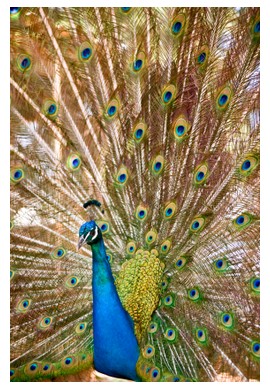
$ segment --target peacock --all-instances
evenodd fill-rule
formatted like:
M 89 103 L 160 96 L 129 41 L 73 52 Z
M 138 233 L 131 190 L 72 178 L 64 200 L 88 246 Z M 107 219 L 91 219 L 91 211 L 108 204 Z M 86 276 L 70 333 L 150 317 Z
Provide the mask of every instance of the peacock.
M 140 382 L 243 381 L 259 380 L 260 341 L 259 300 L 260 291 L 259 258 L 259 101 L 260 20 L 259 8 L 190 7 L 78 7 L 62 8 L 10 7 L 11 91 L 10 107 L 11 141 L 10 180 L 11 184 L 10 349 L 10 381 L 29 381 L 79 380 L 81 374 L 93 370 L 115 378 Z

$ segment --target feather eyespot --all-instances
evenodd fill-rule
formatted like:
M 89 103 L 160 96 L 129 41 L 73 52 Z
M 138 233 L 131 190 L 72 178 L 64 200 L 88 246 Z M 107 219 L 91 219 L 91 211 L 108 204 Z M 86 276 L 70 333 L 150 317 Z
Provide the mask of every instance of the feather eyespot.
M 135 213 L 136 219 L 142 222 L 146 220 L 148 216 L 148 207 L 142 206 L 144 205 L 139 205 L 136 209 Z
M 11 182 L 15 184 L 19 183 L 20 181 L 24 179 L 25 175 L 24 170 L 20 168 L 13 168 L 12 170 L 11 168 L 10 176 Z
M 131 67 L 133 73 L 138 74 L 141 72 L 144 67 L 145 63 L 145 53 L 143 52 L 139 52 L 136 57 L 136 59 L 132 62 Z
M 253 38 L 254 41 L 258 41 L 260 36 L 260 17 L 258 16 L 252 24 L 251 30 L 251 34 Z
M 13 379 L 15 376 L 15 369 L 10 369 L 10 379 Z
M 198 66 L 200 70 L 204 69 L 206 67 L 208 60 L 209 53 L 209 49 L 207 45 L 203 45 L 205 46 L 202 46 L 196 54 L 196 55 L 195 59 Z
M 235 322 L 233 313 L 225 312 L 220 314 L 220 322 L 223 327 L 228 330 L 232 330 L 234 328 Z
M 22 8 L 20 7 L 10 7 L 10 16 L 12 19 L 16 19 L 20 14 L 22 10 Z
M 231 100 L 232 96 L 232 89 L 228 86 L 222 89 L 218 95 L 216 101 L 216 105 L 218 110 L 223 111 L 227 108 Z
M 168 104 L 172 103 L 175 98 L 176 94 L 176 86 L 172 84 L 171 84 L 167 86 L 163 89 L 162 96 L 162 101 L 165 106 L 170 105 Z
M 181 36 L 184 32 L 184 30 L 186 22 L 186 18 L 185 14 L 178 14 L 173 20 L 171 24 L 171 32 L 173 35 L 173 36 L 177 37 Z
M 70 276 L 66 279 L 65 283 L 66 287 L 70 288 L 74 288 L 75 287 L 79 284 L 80 280 L 78 277 L 74 276 Z
M 148 359 L 149 359 L 153 357 L 155 353 L 155 348 L 151 345 L 146 345 L 143 351 L 143 356 Z
M 26 72 L 24 71 L 30 70 L 32 64 L 31 57 L 26 54 L 22 54 L 18 56 L 17 60 L 17 64 L 18 68 L 21 72 Z
M 122 13 L 127 14 L 131 11 L 132 7 L 121 7 L 120 9 Z
M 177 207 L 175 202 L 171 202 L 167 204 L 164 210 L 163 215 L 165 220 L 169 220 L 172 219 L 175 214 L 177 210 Z
M 180 270 L 181 270 L 186 266 L 187 262 L 187 258 L 183 256 L 181 256 L 175 263 L 175 268 L 176 268 Z
M 87 323 L 85 322 L 81 322 L 83 323 L 78 323 L 80 324 L 76 325 L 75 330 L 77 334 L 82 334 L 86 331 L 87 325 Z
M 148 231 L 145 236 L 145 240 L 146 244 L 150 245 L 154 243 L 156 241 L 157 237 L 157 231 L 153 229 L 149 231 Z
M 213 266 L 215 270 L 216 271 L 220 273 L 226 272 L 229 266 L 228 261 L 226 257 L 225 257 L 223 258 L 218 259 L 213 262 Z
M 251 351 L 254 357 L 259 358 L 260 358 L 260 343 L 257 341 L 253 341 L 251 344 Z
M 177 142 L 181 143 L 182 142 L 188 137 L 188 133 L 191 126 L 189 122 L 185 117 L 184 115 L 180 115 L 174 123 L 173 127 L 172 128 L 174 136 Z
M 56 247 L 53 251 L 51 255 L 54 259 L 59 259 L 63 258 L 66 254 L 67 253 L 64 247 Z
M 167 328 L 165 332 L 164 336 L 167 340 L 171 342 L 175 342 L 177 337 L 177 333 L 175 329 L 171 328 Z
M 193 183 L 196 187 L 197 186 L 204 184 L 209 176 L 209 172 L 207 163 L 203 163 L 196 168 L 193 177 Z
M 83 42 L 80 46 L 78 50 L 78 51 L 79 60 L 84 63 L 89 62 L 92 57 L 93 51 L 93 49 L 89 42 Z
M 188 290 L 188 297 L 191 301 L 196 302 L 200 301 L 202 299 L 202 295 L 199 289 L 195 287 L 194 287 Z
M 259 159 L 258 155 L 254 154 L 250 154 L 245 157 L 245 158 L 241 163 L 241 165 L 239 169 L 239 172 L 242 176 L 247 177 L 256 169 L 259 164 Z
M 256 294 L 257 295 L 261 294 L 260 293 L 260 278 L 258 277 L 254 277 L 250 280 L 250 284 L 252 292 Z
M 134 127 L 132 131 L 133 135 L 133 138 L 136 144 L 139 144 L 144 138 L 146 133 L 147 125 L 143 122 L 138 122 Z
M 206 345 L 208 341 L 208 333 L 206 328 L 196 328 L 195 331 L 195 337 L 197 342 L 202 345 Z
M 153 381 L 158 381 L 160 379 L 161 373 L 159 368 L 155 367 L 154 367 L 150 369 L 149 374 L 148 374 L 150 379 Z
M 33 302 L 29 299 L 23 299 L 18 303 L 17 307 L 17 311 L 22 313 L 26 313 L 29 309 L 31 305 L 31 302 Z
M 106 118 L 111 120 L 112 119 L 118 114 L 119 109 L 120 105 L 118 100 L 114 98 L 109 103 L 106 109 L 105 114 Z
M 192 233 L 196 233 L 202 230 L 205 225 L 205 218 L 201 217 L 197 217 L 191 222 L 190 227 L 191 234 Z
M 58 106 L 54 100 L 50 100 L 50 98 L 48 101 L 47 99 L 43 105 L 43 113 L 48 117 L 51 119 L 55 119 L 57 117 L 58 113 Z
M 167 295 L 163 298 L 163 302 L 164 306 L 169 307 L 174 307 L 175 305 L 175 294 L 173 293 L 171 293 Z
M 68 156 L 68 157 L 66 165 L 68 169 L 72 171 L 76 171 L 80 169 L 82 163 L 81 159 L 78 154 L 74 153 L 73 153 Z
M 126 248 L 126 252 L 128 255 L 132 255 L 135 254 L 136 250 L 136 246 L 137 247 L 135 242 L 133 241 L 131 241 L 127 244 Z
M 234 226 L 238 229 L 236 230 L 242 230 L 249 226 L 253 221 L 253 216 L 247 213 L 242 213 L 242 214 L 235 218 L 233 221 Z
M 61 367 L 62 365 L 63 370 L 66 370 L 74 366 L 77 362 L 77 358 L 73 355 L 69 355 L 65 357 L 64 357 L 61 362 Z
M 153 321 L 153 322 L 150 323 L 148 329 L 148 333 L 152 333 L 150 334 L 156 333 L 158 328 L 158 324 L 157 323 Z
M 151 167 L 151 171 L 153 175 L 157 177 L 158 176 L 162 173 L 164 169 L 165 161 L 163 157 L 164 156 L 159 155 L 157 156 L 156 156 L 152 162 Z
M 100 229 L 103 235 L 105 235 L 111 232 L 111 227 L 109 222 L 104 220 L 96 220 L 96 223 Z
M 36 362 L 32 362 L 32 363 L 27 364 L 24 370 L 27 375 L 32 375 L 36 374 L 39 370 L 40 368 L 40 364 Z
M 52 317 L 44 317 L 44 319 L 43 317 L 39 323 L 39 327 L 41 330 L 45 330 L 45 329 L 49 328 L 52 323 Z
M 116 185 L 122 187 L 126 184 L 129 178 L 129 174 L 128 173 L 127 168 L 123 167 L 121 167 L 117 173 L 116 176 Z
M 163 241 L 161 245 L 161 253 L 163 254 L 167 254 L 171 248 L 172 242 L 171 244 L 171 240 L 167 239 L 168 240 Z

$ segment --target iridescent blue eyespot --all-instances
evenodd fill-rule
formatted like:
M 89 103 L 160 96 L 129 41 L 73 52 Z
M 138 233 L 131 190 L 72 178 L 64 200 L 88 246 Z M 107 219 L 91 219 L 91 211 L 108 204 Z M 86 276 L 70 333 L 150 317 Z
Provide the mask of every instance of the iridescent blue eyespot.
M 200 339 L 203 335 L 203 331 L 202 330 L 198 330 L 197 334 Z
M 44 322 L 46 325 L 50 324 L 51 321 L 50 318 L 45 318 Z
M 81 161 L 77 158 L 75 158 L 72 162 L 73 167 L 75 168 L 79 166 L 80 162 Z
M 76 284 L 77 280 L 74 276 L 73 278 L 71 278 L 70 282 L 72 285 Z
M 18 170 L 14 172 L 14 179 L 18 180 L 19 179 L 22 177 L 22 171 L 20 170 Z
M 35 371 L 37 368 L 37 364 L 33 363 L 35 364 L 31 364 L 30 367 L 31 372 L 32 371 Z
M 133 252 L 134 251 L 134 247 L 132 246 L 129 247 L 130 252 Z
M 178 136 L 179 136 L 183 135 L 185 131 L 185 127 L 183 125 L 179 125 L 178 127 L 177 125 L 176 132 Z
M 159 374 L 158 370 L 153 370 L 152 375 L 155 379 Z
M 30 301 L 26 300 L 22 302 L 22 306 L 25 308 L 27 308 L 29 306 L 29 302 Z
M 83 50 L 82 49 L 81 55 L 83 59 L 89 59 L 92 53 L 92 52 L 91 48 L 88 47 L 86 48 Z
M 220 106 L 224 106 L 226 103 L 228 99 L 228 96 L 224 94 L 222 94 L 219 98 L 218 103 L 219 101 Z
M 202 64 L 205 60 L 206 58 L 206 54 L 207 53 L 203 52 L 198 56 L 198 63 Z
M 240 225 L 244 223 L 244 216 L 240 215 L 242 216 L 237 217 L 236 222 L 239 226 Z
M 15 371 L 14 370 L 10 370 L 10 377 L 12 377 L 14 375 Z
M 68 365 L 72 363 L 72 358 L 66 358 L 65 360 L 65 364 Z
M 106 231 L 107 229 L 107 225 L 105 224 L 104 223 L 101 227 L 102 232 L 103 231 Z
M 25 70 L 29 68 L 31 64 L 31 60 L 27 57 L 23 58 L 20 64 L 20 65 L 23 70 Z
M 109 116 L 113 116 L 115 114 L 116 110 L 116 106 L 113 106 L 113 105 L 109 107 L 108 111 L 107 111 Z
M 223 321 L 226 323 L 230 320 L 230 316 L 227 314 L 226 313 L 223 317 Z
M 216 263 L 217 268 L 221 268 L 223 265 L 223 260 L 218 260 Z
M 135 135 L 136 139 L 140 139 L 141 138 L 143 134 L 143 130 L 141 129 L 137 129 L 135 133 Z
M 164 102 L 167 103 L 169 102 L 172 97 L 172 93 L 169 91 L 167 91 L 164 95 Z
M 192 229 L 196 230 L 197 229 L 198 229 L 200 225 L 198 221 L 194 221 L 196 222 L 193 222 L 192 227 Z
M 49 365 L 47 363 L 43 368 L 44 371 L 47 371 L 49 369 Z
M 138 216 L 139 214 L 139 218 L 143 218 L 145 216 L 145 212 L 146 211 L 142 210 L 140 212 L 139 210 Z
M 251 164 L 250 160 L 245 160 L 243 163 L 241 168 L 243 168 L 241 169 L 245 171 L 249 170 L 250 166 L 251 168 Z
M 257 288 L 257 290 L 260 286 L 260 279 L 254 279 L 253 284 L 254 288 Z
M 122 174 L 120 175 L 119 175 L 118 179 L 121 183 L 125 182 L 126 178 L 126 174 Z
M 182 266 L 183 262 L 180 258 L 176 263 L 177 266 L 180 267 Z
M 204 176 L 205 176 L 204 172 L 200 171 L 197 173 L 196 179 L 199 181 L 203 180 Z
M 133 69 L 136 71 L 140 70 L 143 64 L 143 61 L 141 59 L 137 59 L 133 64 Z
M 58 107 L 54 104 L 51 104 L 48 108 L 48 114 L 52 115 L 56 112 L 57 108 Z
M 173 332 L 174 331 L 170 330 L 168 332 L 168 336 L 172 336 Z
M 193 297 L 195 296 L 196 292 L 196 290 L 192 289 L 190 292 L 190 296 Z
M 126 13 L 132 8 L 130 7 L 121 7 L 121 10 L 125 13 Z
M 157 173 L 162 167 L 162 166 L 161 162 L 156 162 L 154 166 L 154 169 Z
M 256 33 L 259 33 L 260 31 L 260 21 L 259 21 L 255 24 L 254 28 L 254 32 Z
M 259 352 L 260 348 L 260 344 L 258 343 L 254 343 L 253 347 L 253 351 L 256 353 Z
M 57 252 L 57 256 L 60 257 L 64 254 L 64 253 L 63 249 L 59 249 Z
M 80 324 L 80 327 L 79 325 L 80 330 L 82 330 L 86 327 L 85 326 L 84 324 Z
M 177 22 L 173 24 L 172 29 L 173 33 L 178 34 L 180 31 L 182 27 L 182 23 L 179 21 L 177 21 Z
M 166 209 L 166 213 L 165 211 L 166 216 L 170 216 L 171 215 L 173 211 L 172 208 L 170 208 Z
M 22 7 L 10 7 L 10 14 L 13 15 L 19 12 L 21 8 Z

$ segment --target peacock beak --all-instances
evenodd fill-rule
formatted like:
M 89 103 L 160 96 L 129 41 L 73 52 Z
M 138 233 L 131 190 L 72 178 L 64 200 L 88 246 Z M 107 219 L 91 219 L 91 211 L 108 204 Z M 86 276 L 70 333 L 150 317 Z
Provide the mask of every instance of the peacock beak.
M 78 251 L 85 243 L 90 234 L 90 232 L 88 232 L 88 233 L 84 238 L 84 235 L 82 235 L 79 239 L 77 246 Z

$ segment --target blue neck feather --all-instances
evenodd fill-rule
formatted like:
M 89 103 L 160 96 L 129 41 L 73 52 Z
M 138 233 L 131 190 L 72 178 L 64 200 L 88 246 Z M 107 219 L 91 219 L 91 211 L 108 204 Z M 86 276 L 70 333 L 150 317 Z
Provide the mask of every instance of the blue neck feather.
M 106 253 L 103 238 L 96 243 L 92 245 L 93 261 L 93 276 L 92 280 L 93 296 L 93 321 L 94 343 L 94 365 L 96 370 L 111 376 L 131 379 L 136 381 L 140 380 L 136 373 L 136 364 L 139 357 L 139 349 L 136 337 L 134 333 L 134 323 L 130 316 L 123 307 L 117 293 L 109 262 L 106 257 Z

